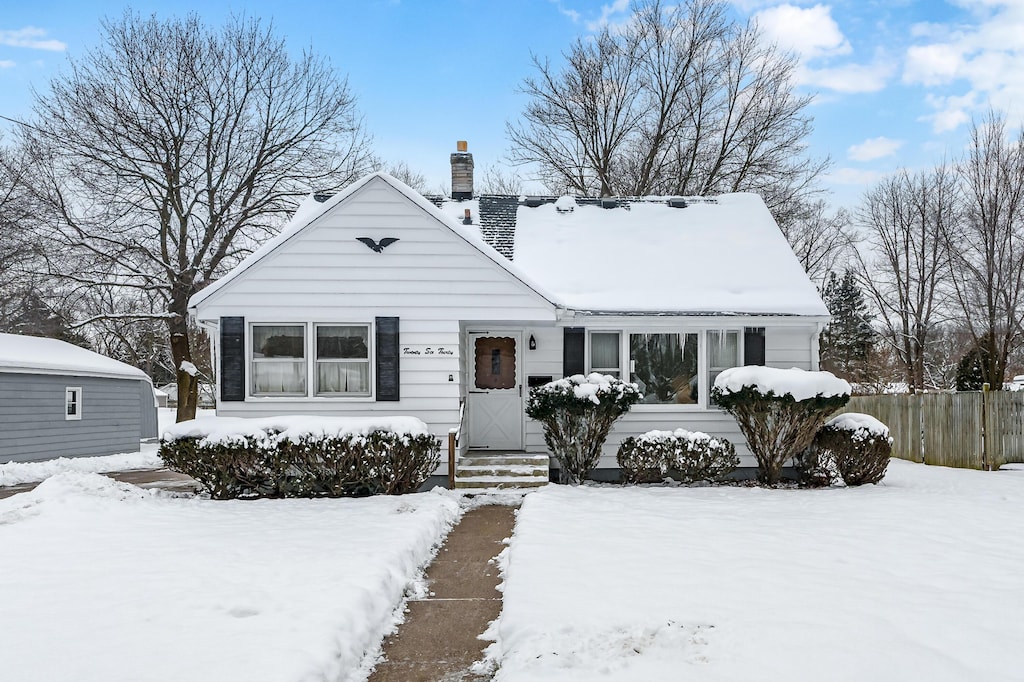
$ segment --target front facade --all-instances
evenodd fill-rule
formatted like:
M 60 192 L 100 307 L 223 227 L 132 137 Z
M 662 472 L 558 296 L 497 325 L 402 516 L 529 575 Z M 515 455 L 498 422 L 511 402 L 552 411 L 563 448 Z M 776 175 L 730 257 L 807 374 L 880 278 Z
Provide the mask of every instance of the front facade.
M 157 436 L 157 408 L 152 383 L 142 371 L 76 346 L 52 339 L 0 334 L 0 462 L 29 461 L 62 457 L 104 455 L 138 451 L 142 440 Z
M 389 176 L 375 173 L 322 204 L 308 201 L 286 229 L 227 276 L 193 297 L 192 314 L 212 334 L 218 378 L 217 414 L 248 417 L 293 414 L 368 416 L 372 414 L 411 415 L 423 419 L 440 438 L 457 428 L 460 456 L 470 451 L 546 452 L 540 425 L 524 416 L 529 387 L 571 374 L 596 371 L 639 382 L 647 397 L 619 422 L 609 440 L 599 468 L 613 470 L 620 439 L 656 428 L 701 430 L 733 440 L 742 456 L 749 457 L 733 418 L 709 404 L 707 388 L 720 370 L 743 363 L 817 369 L 817 335 L 828 316 L 815 291 L 809 312 L 759 310 L 755 293 L 749 310 L 670 310 L 673 292 L 653 292 L 640 286 L 592 283 L 582 265 L 582 284 L 550 275 L 552 253 L 574 268 L 574 248 L 566 249 L 551 221 L 599 223 L 588 207 L 555 211 L 554 200 L 531 206 L 506 197 L 497 212 L 519 214 L 515 235 L 494 234 L 486 201 L 430 202 Z M 656 225 L 661 214 L 634 205 L 631 220 L 650 214 L 645 224 Z M 727 288 L 706 292 L 711 306 L 736 293 Z M 683 288 L 687 277 L 704 277 L 696 263 L 679 269 Z M 597 271 L 615 270 L 614 251 Z M 511 261 L 491 245 L 515 254 Z M 630 296 L 651 305 L 633 306 Z M 610 294 L 601 300 L 602 285 Z

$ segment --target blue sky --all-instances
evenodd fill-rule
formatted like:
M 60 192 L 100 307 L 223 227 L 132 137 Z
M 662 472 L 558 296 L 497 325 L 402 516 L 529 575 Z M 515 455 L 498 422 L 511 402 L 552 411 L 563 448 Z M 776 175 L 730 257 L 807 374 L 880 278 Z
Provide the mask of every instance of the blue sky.
M 468 140 L 478 168 L 500 163 L 506 149 L 505 122 L 517 116 L 525 101 L 515 88 L 531 71 L 531 52 L 557 60 L 577 35 L 586 35 L 603 22 L 622 22 L 628 15 L 628 1 L 544 0 L 343 0 L 331 3 L 213 2 L 150 0 L 131 3 L 40 2 L 6 3 L 0 11 L 0 116 L 20 118 L 28 115 L 32 88 L 45 91 L 49 77 L 66 67 L 66 60 L 97 44 L 101 16 L 117 17 L 127 7 L 144 14 L 167 15 L 194 11 L 214 25 L 233 12 L 269 18 L 295 51 L 308 47 L 326 56 L 348 77 L 379 156 L 390 161 L 404 161 L 427 176 L 431 189 L 449 182 L 448 156 L 458 139 Z M 1024 118 L 1024 0 L 838 0 L 831 2 L 732 0 L 737 17 L 756 17 L 767 37 L 800 54 L 800 89 L 814 94 L 812 154 L 833 158 L 832 172 L 821 180 L 837 205 L 854 205 L 864 189 L 898 167 L 925 168 L 962 152 L 970 119 L 984 114 L 990 105 L 1007 112 L 1014 126 Z

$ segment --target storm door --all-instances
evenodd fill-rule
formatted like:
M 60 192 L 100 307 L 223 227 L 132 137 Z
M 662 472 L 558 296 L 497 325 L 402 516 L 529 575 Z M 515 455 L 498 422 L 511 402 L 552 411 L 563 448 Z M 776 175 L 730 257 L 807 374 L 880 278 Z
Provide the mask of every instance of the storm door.
M 519 353 L 521 334 L 517 332 L 470 332 L 469 337 L 471 363 L 469 368 L 468 389 L 469 448 L 504 450 L 521 450 L 523 446 L 524 407 L 521 377 L 522 373 Z

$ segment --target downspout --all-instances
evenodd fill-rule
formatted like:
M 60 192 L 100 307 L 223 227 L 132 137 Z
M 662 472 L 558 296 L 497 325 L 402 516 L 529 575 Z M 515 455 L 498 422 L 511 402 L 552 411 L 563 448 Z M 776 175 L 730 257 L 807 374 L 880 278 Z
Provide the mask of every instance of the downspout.
M 813 371 L 819 371 L 820 336 L 826 325 L 825 323 L 819 322 L 816 325 L 816 330 L 811 341 L 811 346 L 810 369 Z

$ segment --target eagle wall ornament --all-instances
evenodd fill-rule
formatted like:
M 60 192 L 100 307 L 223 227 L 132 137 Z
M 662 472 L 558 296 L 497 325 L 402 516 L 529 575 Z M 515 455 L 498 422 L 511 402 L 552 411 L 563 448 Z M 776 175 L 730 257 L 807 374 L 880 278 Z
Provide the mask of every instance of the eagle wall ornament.
M 384 248 L 398 241 L 398 238 L 390 238 L 392 237 L 382 238 L 379 242 L 367 237 L 358 237 L 357 240 L 362 243 L 375 252 L 382 253 Z

